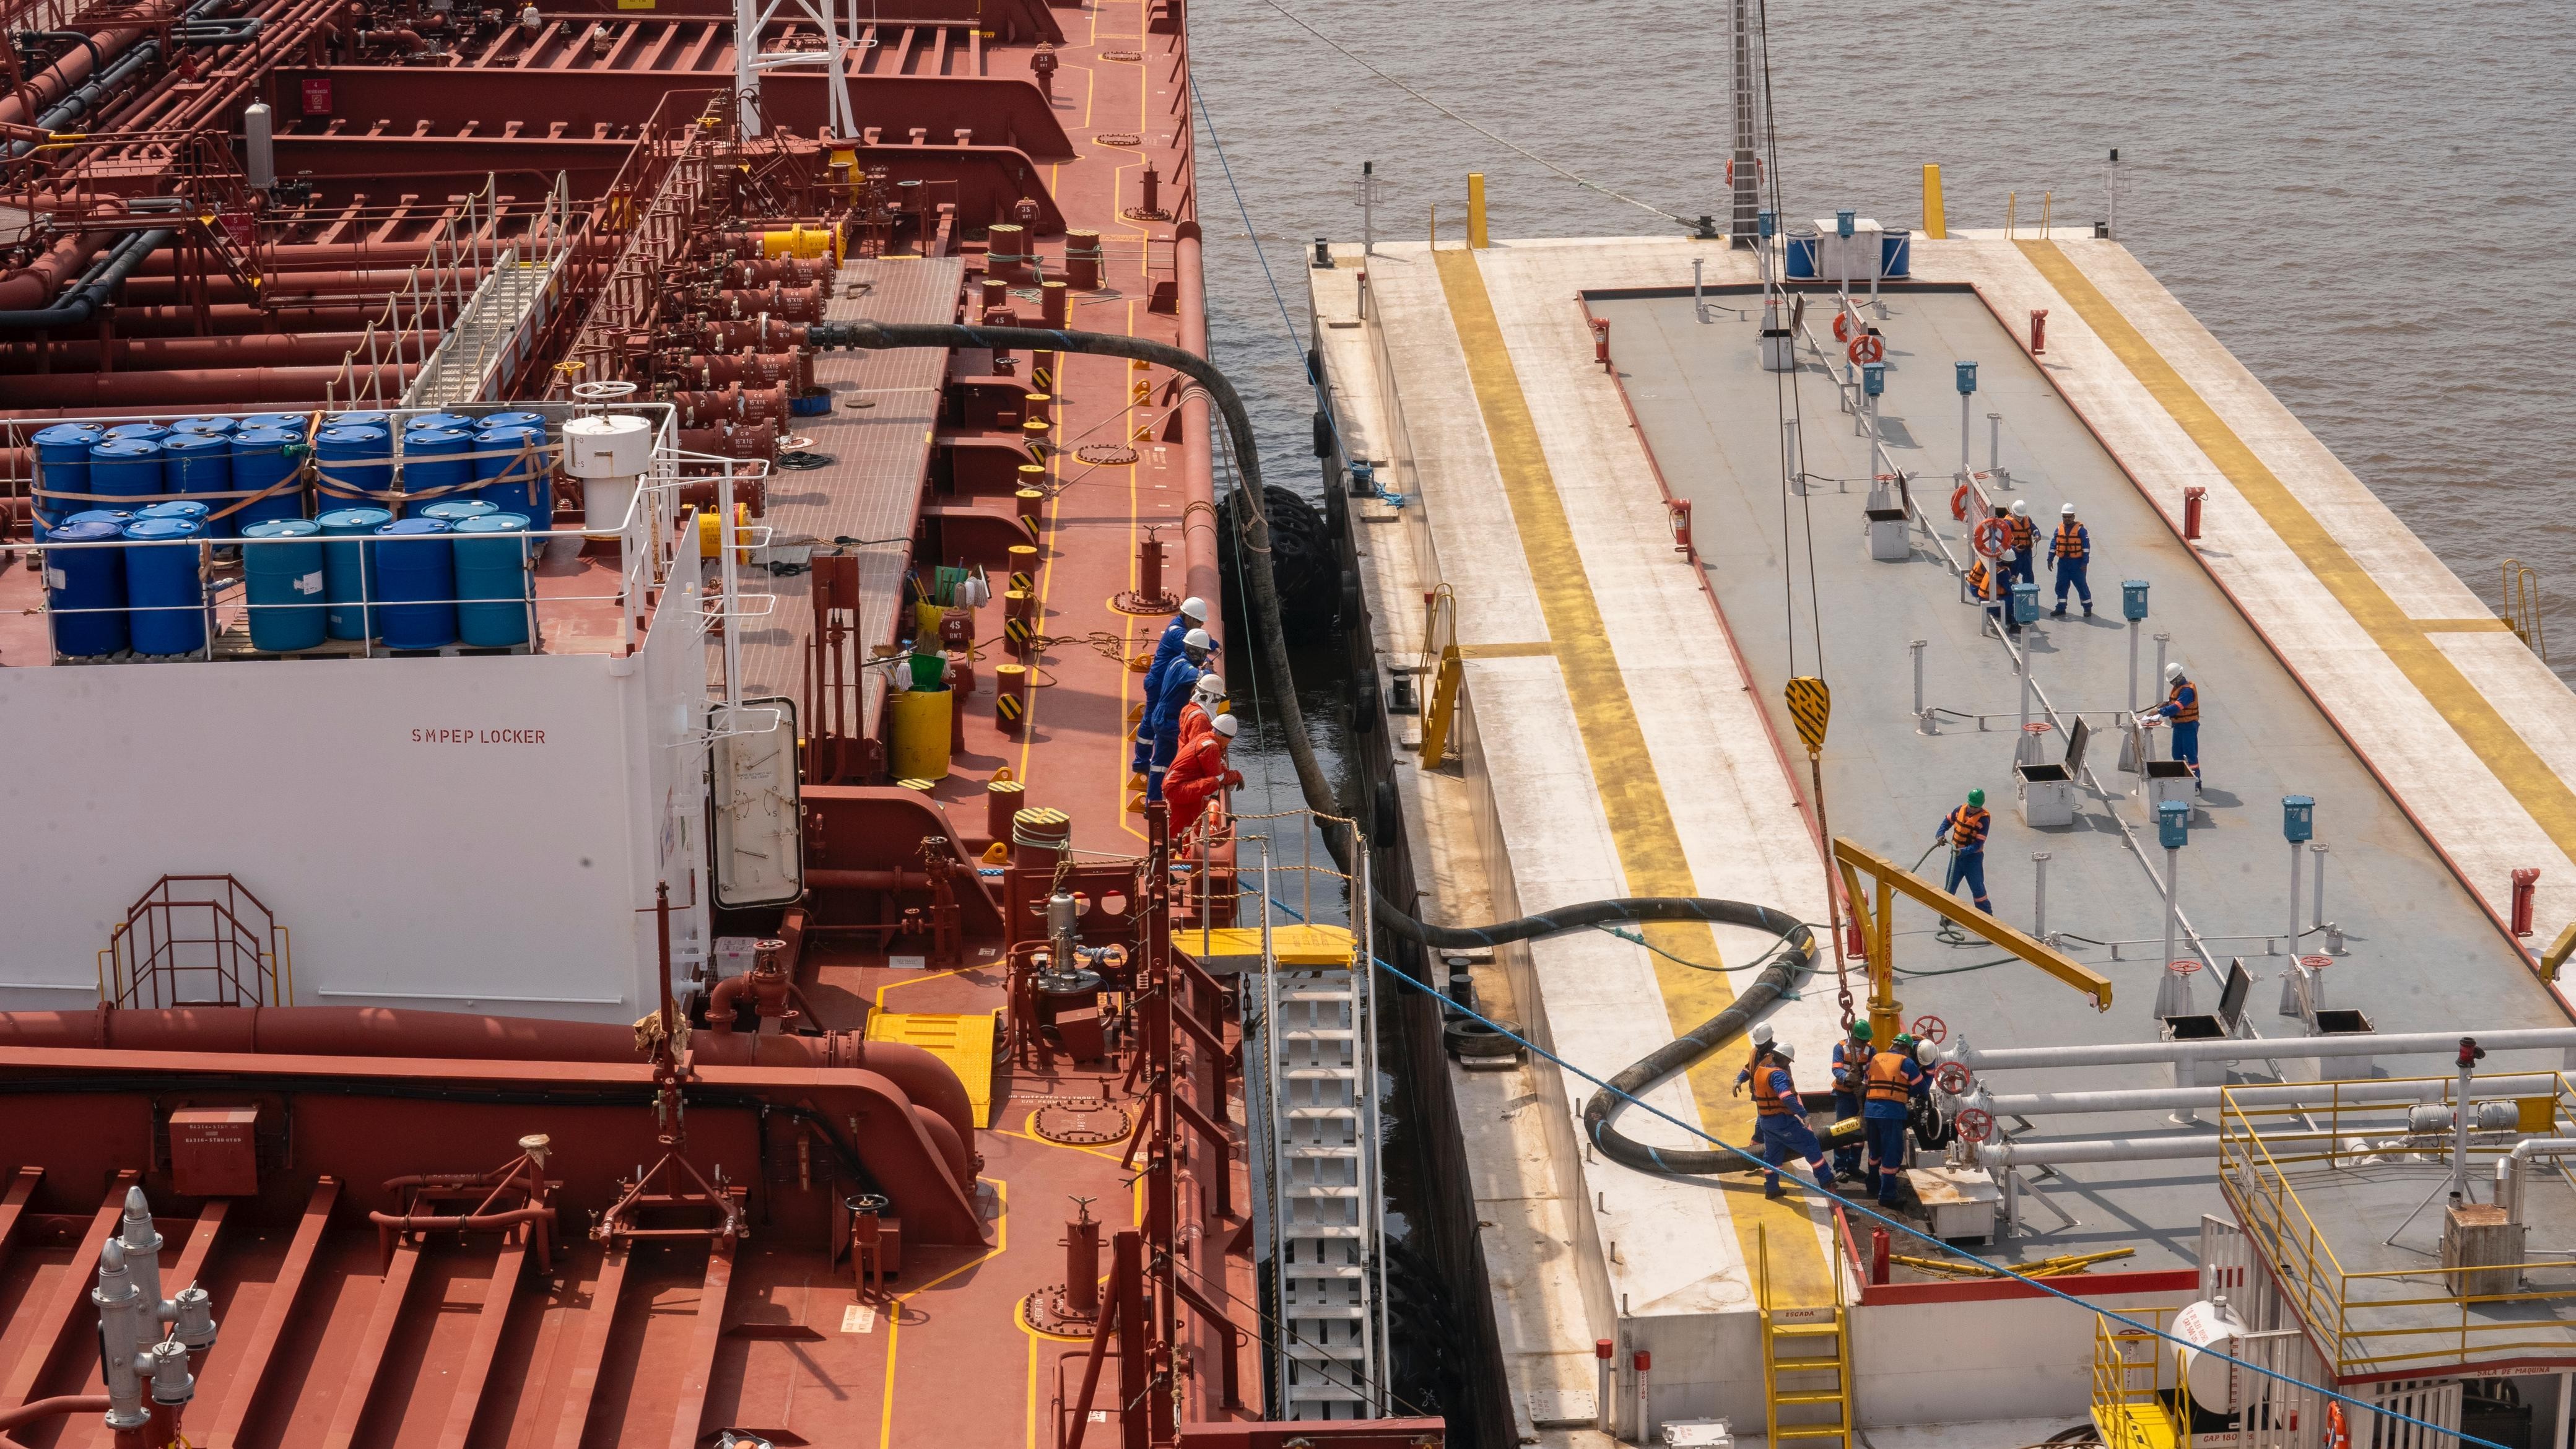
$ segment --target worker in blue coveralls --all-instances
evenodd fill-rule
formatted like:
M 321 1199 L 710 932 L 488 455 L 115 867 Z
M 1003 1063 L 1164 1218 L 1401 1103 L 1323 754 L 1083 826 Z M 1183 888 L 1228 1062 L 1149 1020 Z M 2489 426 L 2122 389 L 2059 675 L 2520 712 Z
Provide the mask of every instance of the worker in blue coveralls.
M 1764 1068 L 1774 1042 L 1774 1029 L 1766 1022 L 1757 1022 L 1749 1031 L 1751 1050 L 1746 1063 L 1731 1086 L 1730 1096 L 1740 1096 L 1753 1079 L 1756 1072 Z M 1761 1146 L 1761 1137 L 1757 1118 L 1755 1134 L 1749 1146 L 1757 1152 Z
M 2034 582 L 2035 556 L 2035 525 L 2030 518 L 2028 502 L 2015 499 L 2006 515 L 2006 545 L 2012 552 L 2013 565 L 2012 579 L 2019 582 Z
M 1846 1039 L 1835 1045 L 1832 1057 L 1833 1094 L 1836 1124 L 1862 1115 L 1861 1100 L 1864 1072 L 1875 1050 L 1871 1046 L 1873 1030 L 1866 1018 L 1852 1022 Z M 1833 1157 L 1837 1177 L 1860 1182 L 1861 1143 L 1836 1148 Z
M 1915 1037 L 1900 1032 L 1888 1047 L 1872 1055 L 1864 1066 L 1862 1117 L 1877 1184 L 1877 1202 L 1886 1207 L 1900 1206 L 1904 1184 L 1905 1134 L 1913 1102 L 1928 1097 L 1928 1076 L 1915 1057 Z
M 1204 624 L 1207 611 L 1203 599 L 1194 596 L 1184 600 L 1160 637 L 1145 677 L 1142 696 L 1145 710 L 1135 735 L 1131 769 L 1137 776 L 1143 776 L 1149 768 L 1152 740 L 1150 717 L 1162 675 L 1171 663 L 1181 657 L 1186 634 Z
M 1992 914 L 1993 908 L 1983 879 L 1983 853 L 1991 827 L 1992 815 L 1985 807 L 1985 791 L 1971 788 L 1963 805 L 1946 814 L 1936 831 L 1936 843 L 1946 840 L 1952 851 L 1944 891 L 1953 893 L 1964 880 L 1970 888 L 1973 902 L 1979 910 Z
M 1185 634 L 1181 656 L 1164 669 L 1155 693 L 1146 706 L 1152 742 L 1146 800 L 1161 801 L 1164 775 L 1178 752 L 1179 716 L 1191 700 L 1213 646 L 1205 630 L 1191 629 Z
M 2077 520 L 2075 504 L 2069 502 L 2062 506 L 2060 523 L 2052 540 L 2050 553 L 2052 570 L 2055 576 L 2053 617 L 2062 618 L 2066 615 L 2068 594 L 2071 587 L 2080 597 L 2084 616 L 2091 617 L 2094 611 L 2087 575 L 2091 550 L 2089 531 Z
M 1777 1169 L 1794 1153 L 1806 1163 L 1820 1188 L 1829 1194 L 1834 1190 L 1831 1169 L 1813 1132 L 1806 1122 L 1804 1106 L 1790 1073 L 1795 1054 L 1793 1043 L 1777 1042 L 1754 1079 L 1753 1092 L 1757 1110 L 1756 1129 L 1762 1145 L 1766 1199 L 1785 1196 Z
M 2196 688 L 2186 676 L 2181 661 L 2167 664 L 2164 676 L 2169 690 L 2168 699 L 2154 711 L 2170 722 L 2172 733 L 2172 759 L 2189 765 L 2197 791 L 2202 787 L 2199 744 L 2200 706 Z

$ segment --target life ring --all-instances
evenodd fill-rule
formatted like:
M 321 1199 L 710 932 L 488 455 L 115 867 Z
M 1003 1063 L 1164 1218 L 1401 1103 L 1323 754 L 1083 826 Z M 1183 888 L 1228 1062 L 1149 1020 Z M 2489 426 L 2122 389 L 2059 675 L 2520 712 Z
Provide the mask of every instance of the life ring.
M 1883 338 L 1874 333 L 1865 333 L 1851 339 L 1847 351 L 1848 358 L 1854 365 L 1867 365 L 1882 361 L 1885 349 Z
M 1967 515 L 1967 503 L 1970 491 L 1970 485 L 1962 484 L 1954 490 L 1950 500 L 1950 511 L 1954 520 L 1964 521 Z
M 2329 1401 L 2325 1407 L 2326 1430 L 2325 1439 L 2325 1449 L 2349 1449 L 2350 1439 L 2343 1409 L 2339 1403 Z
M 1973 546 L 1978 554 L 1986 558 L 1995 558 L 2005 549 L 2009 535 L 2007 520 L 1990 516 L 1976 525 L 1972 539 Z
M 1848 342 L 1850 338 L 1848 327 L 1848 314 L 1838 312 L 1832 320 L 1832 332 L 1836 342 Z

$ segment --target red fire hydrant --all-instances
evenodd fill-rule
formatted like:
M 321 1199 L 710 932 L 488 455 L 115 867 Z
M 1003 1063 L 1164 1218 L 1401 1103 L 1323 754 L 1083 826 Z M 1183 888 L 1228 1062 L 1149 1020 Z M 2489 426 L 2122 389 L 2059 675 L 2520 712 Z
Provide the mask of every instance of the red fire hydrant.
M 2517 937 L 2528 937 L 2534 934 L 2534 912 L 2537 881 L 2541 873 L 2538 868 L 2520 868 L 2511 871 L 2511 931 Z
M 1592 318 L 1589 323 L 1595 338 L 1595 360 L 1608 370 L 1610 366 L 1609 341 L 1610 321 L 1605 318 Z
M 2030 353 L 2034 358 L 2043 355 L 2045 350 L 2045 324 L 2048 313 L 2046 309 L 2031 309 L 2029 316 Z
M 2184 489 L 2184 521 L 2183 534 L 2186 541 L 2196 541 L 2201 537 L 2203 504 L 2206 493 L 2206 487 L 2191 486 Z

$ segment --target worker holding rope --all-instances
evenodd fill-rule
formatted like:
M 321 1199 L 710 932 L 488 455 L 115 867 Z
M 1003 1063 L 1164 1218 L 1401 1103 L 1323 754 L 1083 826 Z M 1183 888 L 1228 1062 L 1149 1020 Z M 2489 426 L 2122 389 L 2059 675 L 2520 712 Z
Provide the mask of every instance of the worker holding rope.
M 1181 657 L 1187 635 L 1204 624 L 1208 610 L 1203 599 L 1193 596 L 1184 600 L 1160 637 L 1143 685 L 1144 713 L 1135 737 L 1131 769 L 1136 776 L 1143 777 L 1149 769 L 1152 746 L 1152 716 L 1162 677 L 1172 663 Z M 1147 783 L 1141 778 L 1131 784 Z

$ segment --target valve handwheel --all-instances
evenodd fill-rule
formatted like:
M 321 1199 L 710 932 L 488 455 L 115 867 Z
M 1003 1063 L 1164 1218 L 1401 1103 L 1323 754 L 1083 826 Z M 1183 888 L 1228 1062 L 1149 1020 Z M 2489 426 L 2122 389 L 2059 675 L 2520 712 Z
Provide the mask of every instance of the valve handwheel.
M 1953 1096 L 1965 1095 L 1974 1085 L 1974 1073 L 1961 1062 L 1944 1062 L 1933 1074 L 1933 1083 L 1946 1093 Z
M 1936 1015 L 1926 1014 L 1917 1018 L 1912 1025 L 1911 1034 L 1922 1040 L 1927 1040 L 1937 1045 L 1946 1040 L 1946 1023 Z
M 1885 349 L 1883 338 L 1873 333 L 1866 333 L 1851 339 L 1847 351 L 1847 356 L 1852 363 L 1859 365 L 1877 363 L 1883 360 Z
M 1979 522 L 1976 526 L 1972 536 L 1972 544 L 1978 554 L 1989 559 L 1995 558 L 2004 550 L 2008 537 L 2008 525 L 2005 519 L 1990 517 Z
M 1995 1124 L 1992 1115 L 1984 1109 L 1968 1108 L 1957 1114 L 1953 1124 L 1958 1136 L 1971 1143 L 1983 1143 L 1992 1133 Z

